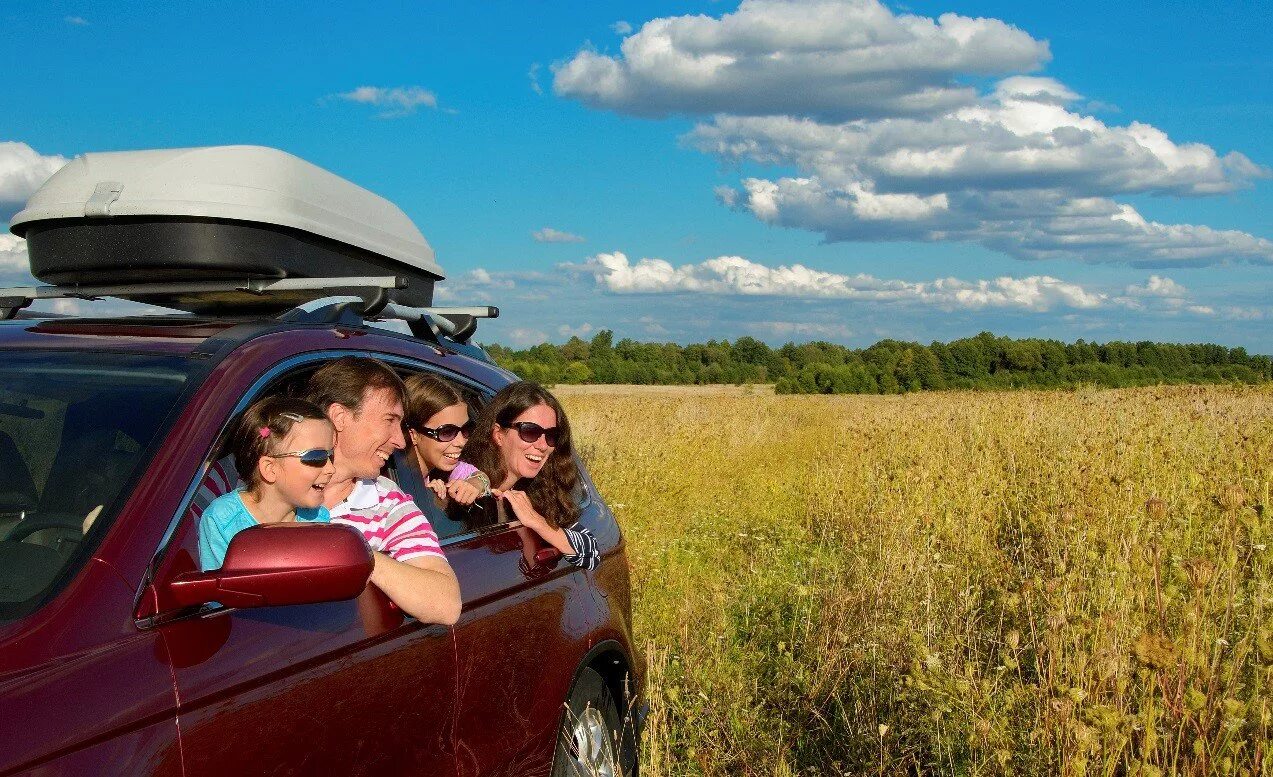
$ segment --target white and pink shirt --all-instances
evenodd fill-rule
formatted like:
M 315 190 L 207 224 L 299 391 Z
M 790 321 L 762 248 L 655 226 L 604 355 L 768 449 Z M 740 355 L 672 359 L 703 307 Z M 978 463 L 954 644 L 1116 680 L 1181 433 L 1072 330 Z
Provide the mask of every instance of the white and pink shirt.
M 361 532 L 372 550 L 382 552 L 398 561 L 427 556 L 445 557 L 431 524 L 409 495 L 402 491 L 396 483 L 384 476 L 374 479 L 358 480 L 346 499 L 330 509 L 332 522 L 353 526 Z

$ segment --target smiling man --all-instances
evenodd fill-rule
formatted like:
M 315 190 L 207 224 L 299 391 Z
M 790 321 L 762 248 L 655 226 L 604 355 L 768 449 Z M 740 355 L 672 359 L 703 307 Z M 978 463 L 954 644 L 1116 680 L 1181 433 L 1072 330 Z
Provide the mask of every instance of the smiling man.
M 374 567 L 370 580 L 404 611 L 423 621 L 451 625 L 459 618 L 461 604 L 457 579 L 444 556 L 431 524 L 412 500 L 397 484 L 379 473 L 393 452 L 406 447 L 402 429 L 405 389 L 399 376 L 381 361 L 364 357 L 345 357 L 324 365 L 309 378 L 306 397 L 325 412 L 335 428 L 335 473 L 325 489 L 324 504 L 330 511 L 333 522 L 348 524 L 360 530 L 374 553 Z

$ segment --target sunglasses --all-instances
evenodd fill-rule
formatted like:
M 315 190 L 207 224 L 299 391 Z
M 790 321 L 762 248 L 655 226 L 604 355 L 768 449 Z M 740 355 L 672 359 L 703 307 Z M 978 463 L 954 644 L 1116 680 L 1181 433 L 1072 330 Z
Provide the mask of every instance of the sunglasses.
M 526 443 L 533 443 L 543 436 L 548 446 L 557 447 L 560 437 L 560 427 L 545 428 L 533 422 L 512 422 L 507 427 L 516 430 L 520 439 Z
M 269 457 L 274 458 L 293 457 L 298 458 L 301 463 L 308 466 L 317 468 L 325 466 L 328 462 L 334 458 L 334 451 L 329 449 L 312 449 L 303 451 L 296 451 L 273 454 L 265 454 Z
M 470 420 L 461 426 L 450 424 L 445 424 L 435 428 L 431 428 L 422 426 L 416 430 L 434 440 L 441 442 L 449 442 L 456 438 L 459 434 L 463 434 L 467 438 L 471 437 L 475 425 L 474 421 Z

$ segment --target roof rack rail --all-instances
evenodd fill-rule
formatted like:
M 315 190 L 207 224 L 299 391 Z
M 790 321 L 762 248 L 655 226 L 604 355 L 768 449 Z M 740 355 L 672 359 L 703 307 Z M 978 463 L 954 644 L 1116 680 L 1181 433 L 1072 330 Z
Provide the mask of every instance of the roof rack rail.
M 298 278 L 271 279 L 263 278 L 114 285 L 41 286 L 0 289 L 0 320 L 12 319 L 35 300 L 66 298 L 97 300 L 105 297 L 183 299 L 197 298 L 212 305 L 222 306 L 227 314 L 253 312 L 252 300 L 265 296 L 297 299 L 298 304 L 278 317 L 282 320 L 303 323 L 337 323 L 360 324 L 368 320 L 400 320 L 407 323 L 412 335 L 439 343 L 444 336 L 452 344 L 467 345 L 481 318 L 498 318 L 500 310 L 493 306 L 437 307 L 412 307 L 389 302 L 389 290 L 406 288 L 408 280 L 400 276 L 370 276 L 366 277 Z M 361 303 L 335 302 L 310 311 L 298 306 L 304 302 L 315 301 L 317 292 L 325 292 L 324 296 L 360 296 Z
M 365 311 L 374 312 L 388 303 L 388 290 L 406 288 L 407 280 L 400 276 L 369 276 L 363 277 L 284 278 L 255 278 L 104 285 L 78 285 L 19 287 L 0 290 L 0 320 L 12 319 L 19 310 L 39 299 L 72 298 L 98 300 L 105 297 L 134 298 L 158 297 L 157 305 L 175 299 L 184 300 L 197 299 L 209 305 L 221 307 L 229 314 L 251 310 L 264 298 L 270 298 L 272 304 L 299 304 L 319 296 L 329 296 L 336 291 L 363 297 Z
M 480 319 L 499 317 L 499 308 L 494 306 L 414 307 L 390 303 L 370 309 L 349 301 L 339 301 L 308 310 L 299 307 L 283 314 L 280 319 L 294 322 L 331 324 L 340 323 L 358 324 L 368 320 L 377 321 L 397 320 L 406 322 L 413 336 L 437 342 L 443 337 L 455 343 L 468 343 Z

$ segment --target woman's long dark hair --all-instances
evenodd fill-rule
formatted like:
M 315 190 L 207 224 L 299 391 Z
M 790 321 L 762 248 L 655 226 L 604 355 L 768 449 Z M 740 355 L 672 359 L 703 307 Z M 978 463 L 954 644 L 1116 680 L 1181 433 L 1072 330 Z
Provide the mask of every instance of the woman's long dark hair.
M 558 400 L 548 391 L 534 382 L 522 381 L 505 386 L 483 407 L 477 418 L 473 436 L 464 449 L 463 458 L 488 475 L 493 486 L 498 487 L 508 475 L 500 448 L 494 443 L 492 433 L 496 425 L 504 429 L 526 410 L 541 404 L 549 406 L 556 414 L 559 442 L 536 477 L 517 481 L 514 487 L 527 493 L 534 507 L 553 527 L 568 527 L 578 520 L 580 510 L 575 497 L 579 484 L 579 473 L 575 462 L 569 422 Z

